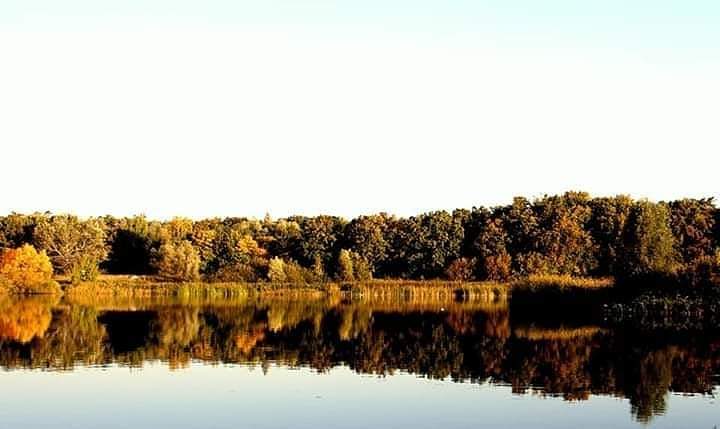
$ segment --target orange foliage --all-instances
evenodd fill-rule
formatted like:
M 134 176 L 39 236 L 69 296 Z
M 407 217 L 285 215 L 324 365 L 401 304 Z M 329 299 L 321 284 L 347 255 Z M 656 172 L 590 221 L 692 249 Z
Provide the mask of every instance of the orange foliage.
M 51 319 L 51 313 L 50 308 L 46 303 L 36 300 L 23 300 L 18 302 L 8 303 L 2 303 L 6 305 L 0 305 L 0 339 L 15 341 L 22 343 L 26 343 L 37 337 L 42 337 L 50 325 Z
M 10 288 L 20 292 L 48 292 L 51 290 L 45 290 L 48 285 L 52 283 L 53 270 L 50 260 L 44 251 L 37 252 L 33 246 L 27 244 L 15 249 L 8 249 L 2 252 L 0 256 L 0 278 L 9 284 Z
M 249 355 L 259 341 L 262 341 L 265 337 L 265 333 L 261 330 L 255 329 L 253 331 L 235 336 L 235 344 L 237 348 L 241 353 L 245 355 Z

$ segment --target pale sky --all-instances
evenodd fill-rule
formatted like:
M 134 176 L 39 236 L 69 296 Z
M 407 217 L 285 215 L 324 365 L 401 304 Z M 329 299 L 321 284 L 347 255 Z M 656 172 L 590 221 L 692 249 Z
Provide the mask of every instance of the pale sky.
M 243 215 L 338 214 L 346 217 L 383 211 L 406 216 L 430 210 L 508 203 L 515 194 L 530 197 L 581 189 L 598 196 L 624 193 L 656 200 L 720 195 L 720 1 L 614 0 L 378 1 L 64 0 L 1 0 L 0 15 L 0 214 L 49 210 L 87 215 L 144 213 L 153 218 Z

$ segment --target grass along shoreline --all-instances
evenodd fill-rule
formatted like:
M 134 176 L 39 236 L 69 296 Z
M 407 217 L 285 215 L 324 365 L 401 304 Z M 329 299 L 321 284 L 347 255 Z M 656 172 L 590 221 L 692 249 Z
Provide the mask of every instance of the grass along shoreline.
M 58 277 L 57 280 L 62 286 L 66 295 L 99 295 L 145 297 L 158 296 L 233 297 L 263 295 L 294 295 L 337 294 L 376 299 L 399 297 L 436 298 L 462 300 L 481 300 L 488 301 L 504 299 L 514 294 L 519 295 L 545 293 L 565 295 L 612 289 L 614 282 L 609 278 L 582 278 L 567 276 L 531 276 L 506 283 L 490 282 L 471 282 L 432 280 L 377 280 L 346 282 L 342 281 L 332 281 L 316 283 L 277 283 L 265 282 L 253 283 L 231 282 L 169 282 L 150 276 L 102 275 L 95 281 L 72 284 L 68 278 Z
M 397 297 L 417 297 L 468 300 L 482 300 L 505 299 L 509 289 L 507 284 L 487 282 L 417 281 L 393 280 L 378 280 L 350 282 L 333 281 L 318 283 L 251 283 L 229 282 L 225 283 L 195 282 L 165 282 L 151 277 L 107 275 L 102 275 L 96 281 L 71 284 L 68 279 L 58 278 L 66 295 L 91 295 L 149 297 L 157 296 L 200 297 L 235 297 L 264 295 L 301 296 L 335 294 L 378 299 Z

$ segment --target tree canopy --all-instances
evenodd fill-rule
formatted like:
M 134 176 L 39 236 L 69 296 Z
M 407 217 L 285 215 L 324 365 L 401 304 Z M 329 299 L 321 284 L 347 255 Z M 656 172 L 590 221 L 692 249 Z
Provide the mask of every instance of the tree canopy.
M 506 206 L 436 211 L 409 217 L 397 217 L 386 214 L 360 216 L 349 221 L 336 216 L 294 217 L 275 219 L 220 218 L 193 220 L 179 217 L 164 222 L 148 220 L 143 216 L 116 218 L 110 216 L 84 219 L 69 215 L 34 214 L 26 215 L 14 213 L 0 218 L 0 248 L 13 249 L 28 243 L 47 253 L 57 273 L 68 273 L 81 264 L 86 271 L 89 260 L 99 263 L 104 272 L 130 274 L 159 274 L 159 256 L 191 264 L 190 272 L 195 272 L 196 258 L 198 275 L 211 280 L 236 281 L 285 280 L 315 281 L 325 279 L 407 278 L 414 279 L 448 278 L 467 280 L 505 280 L 515 277 L 539 274 L 586 276 L 611 276 L 627 280 L 645 277 L 677 277 L 693 283 L 701 283 L 718 274 L 718 258 L 720 246 L 720 212 L 711 198 L 656 202 L 637 200 L 624 196 L 593 198 L 584 192 L 568 192 L 562 195 L 546 196 L 534 200 L 518 197 Z M 173 251 L 181 249 L 183 257 L 170 257 Z

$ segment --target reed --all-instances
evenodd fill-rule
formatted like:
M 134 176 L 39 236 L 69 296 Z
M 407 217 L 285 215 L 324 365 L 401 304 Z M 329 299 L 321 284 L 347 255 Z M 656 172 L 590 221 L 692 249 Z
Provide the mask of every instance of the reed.
M 564 341 L 592 337 L 605 331 L 598 326 L 588 326 L 570 327 L 562 326 L 554 328 L 540 327 L 532 325 L 526 326 L 518 326 L 513 329 L 513 333 L 515 337 L 536 341 L 550 340 L 551 341 Z
M 68 285 L 65 289 L 65 294 L 70 297 L 87 296 L 104 296 L 142 298 L 163 297 L 173 297 L 189 300 L 198 298 L 233 299 L 263 294 L 263 295 L 314 294 L 326 292 L 320 285 L 297 285 L 293 287 L 263 283 L 216 283 L 194 282 L 179 283 L 159 282 L 144 278 L 126 278 L 110 279 L 106 277 L 97 281 L 81 283 L 77 285 Z
M 551 290 L 559 292 L 570 292 L 582 290 L 600 290 L 614 287 L 614 279 L 606 277 L 600 278 L 580 277 L 576 277 L 568 275 L 530 275 L 530 276 L 519 279 L 511 283 L 511 291 L 526 291 L 530 292 Z

